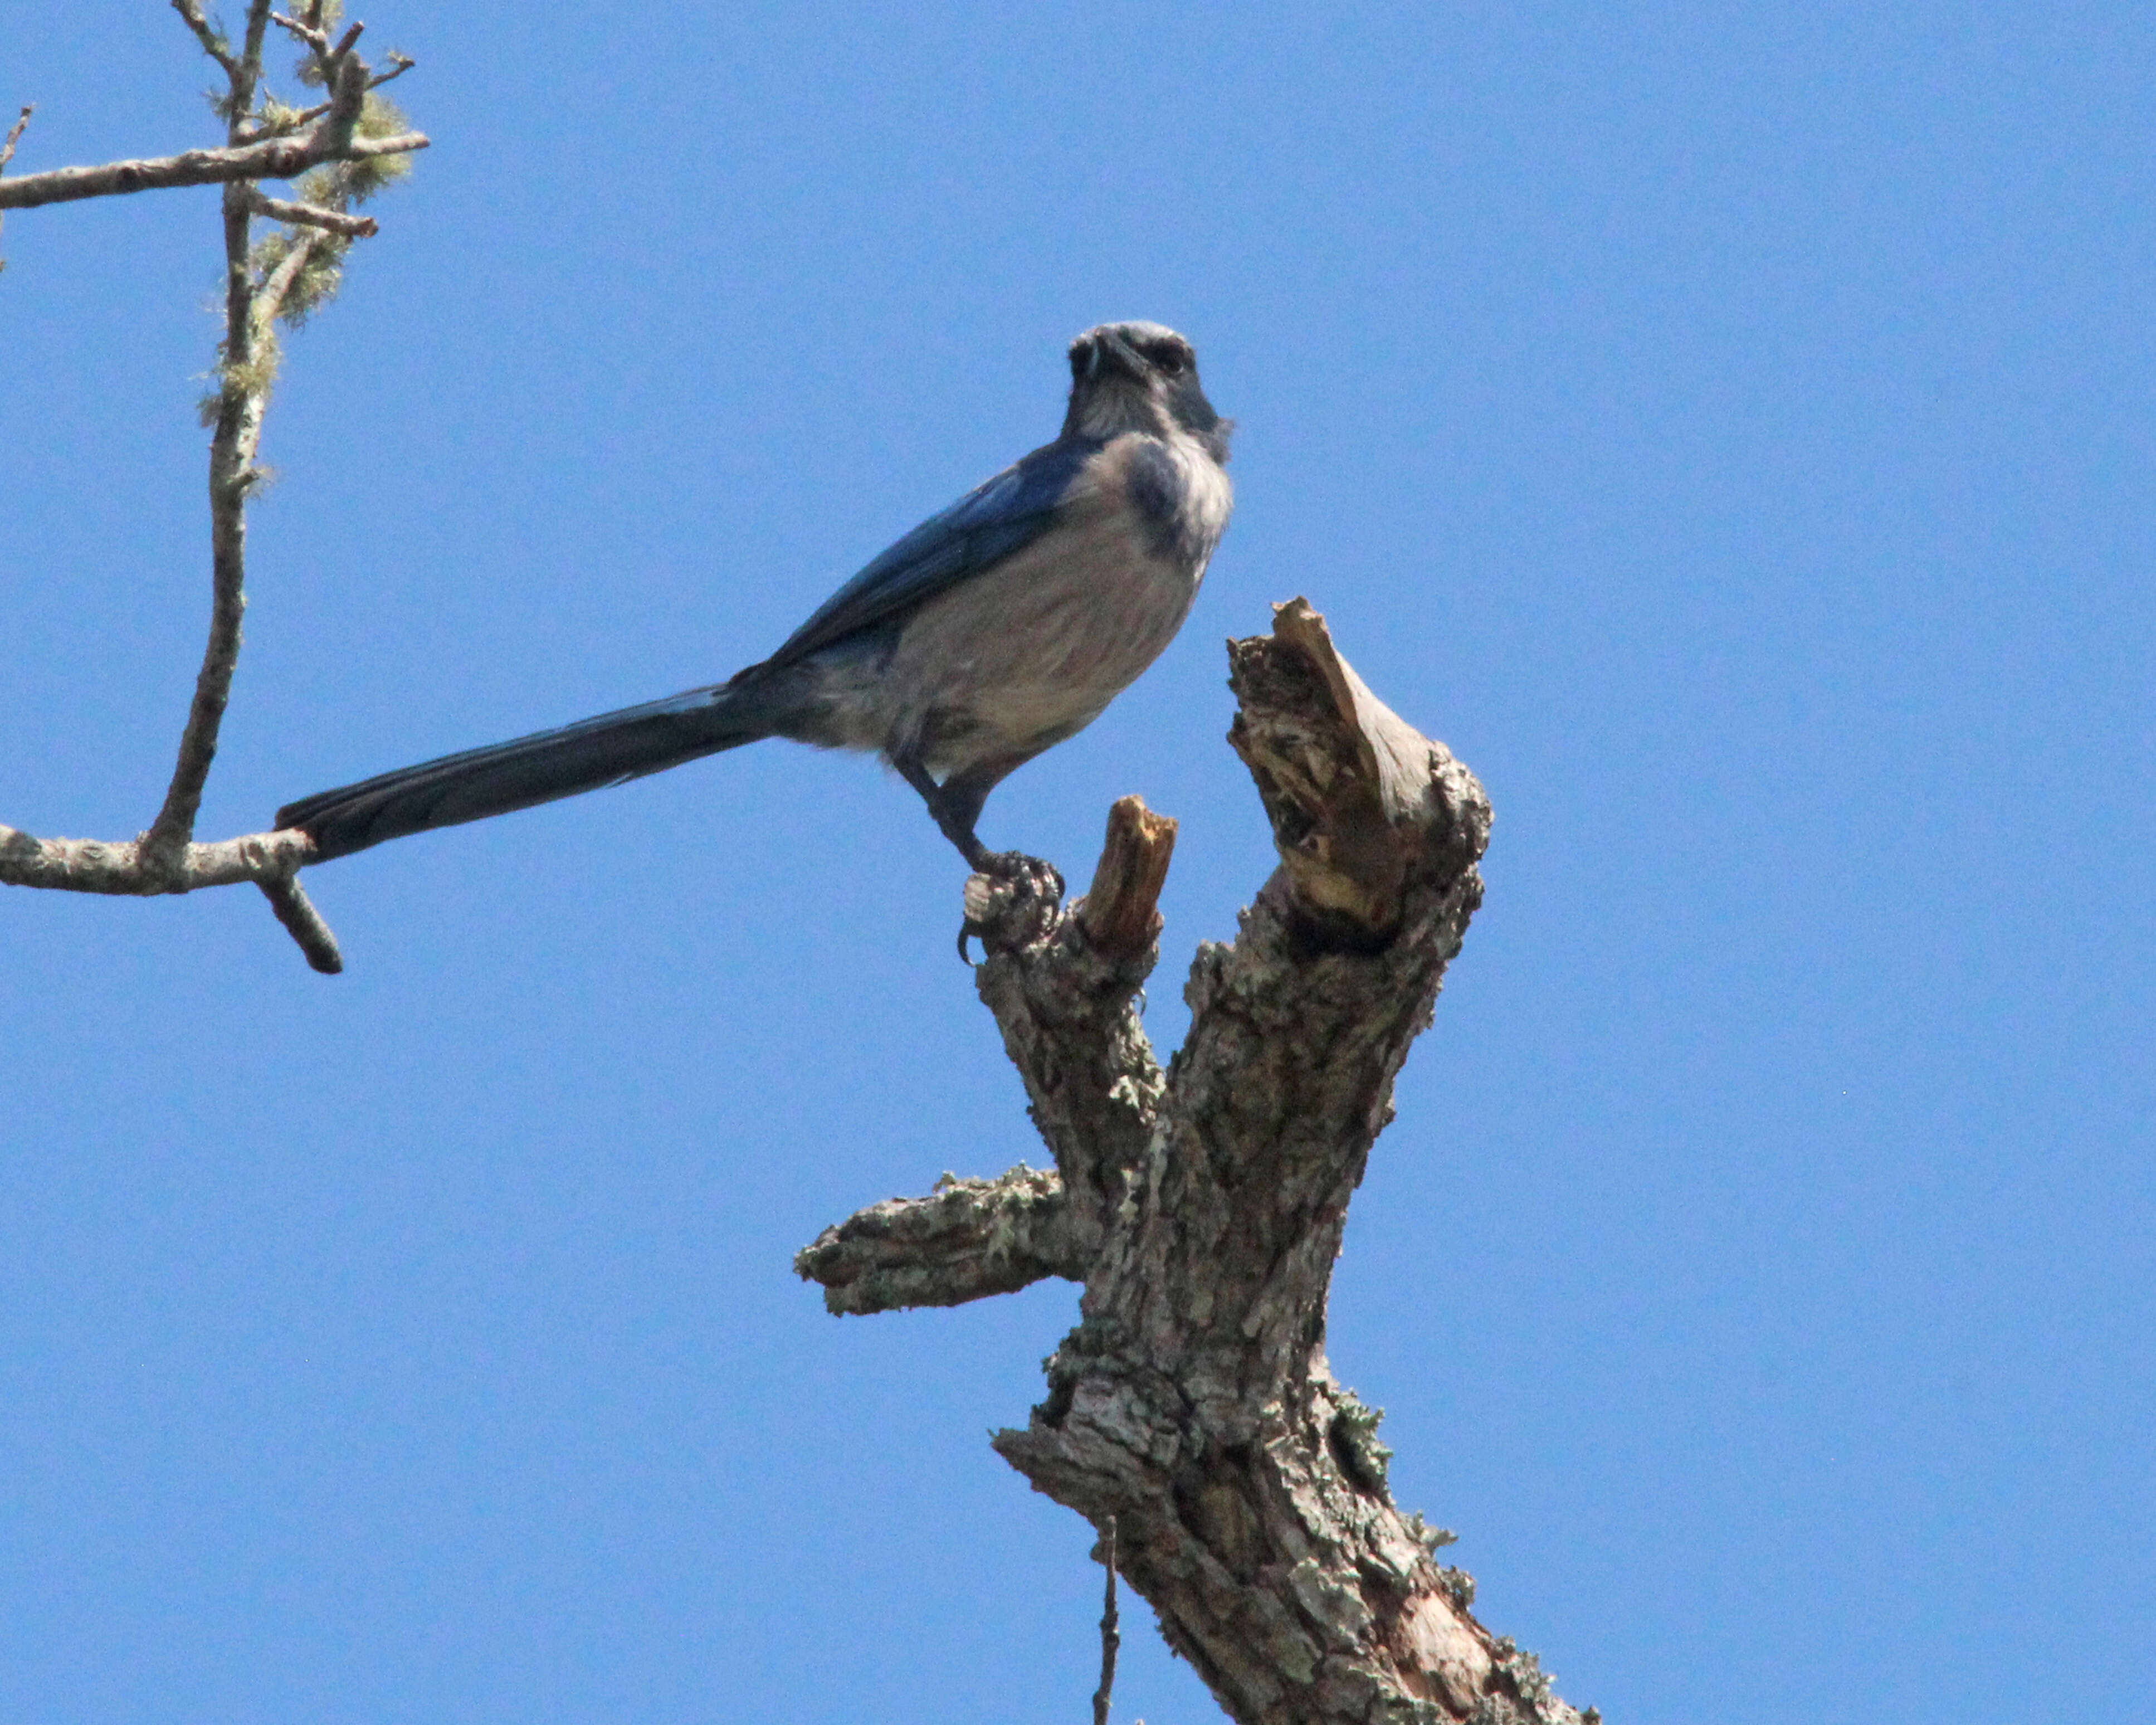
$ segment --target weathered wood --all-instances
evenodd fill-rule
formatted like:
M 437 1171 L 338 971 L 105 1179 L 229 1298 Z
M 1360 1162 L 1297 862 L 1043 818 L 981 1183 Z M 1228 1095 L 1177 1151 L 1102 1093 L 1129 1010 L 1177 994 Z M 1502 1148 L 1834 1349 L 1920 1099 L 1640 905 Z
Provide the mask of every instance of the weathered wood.
M 1061 1182 L 1055 1173 L 1020 1166 L 994 1179 L 961 1178 L 947 1173 L 927 1198 L 887 1199 L 829 1229 L 796 1256 L 796 1271 L 824 1287 L 827 1310 L 841 1314 L 961 1304 L 979 1297 L 1012 1291 L 1051 1276 L 1081 1281 L 1086 1268 L 1070 1237 Z
M 1490 807 L 1471 773 L 1380 703 L 1334 649 L 1321 618 L 1300 600 L 1278 608 L 1272 635 L 1229 645 L 1240 711 L 1230 738 L 1257 782 L 1282 860 L 1228 944 L 1201 947 L 1187 986 L 1191 1031 L 1163 1076 L 1129 1005 L 1151 963 L 1157 880 L 1145 889 L 1147 952 L 1122 962 L 1104 954 L 1085 909 L 1066 914 L 1014 871 L 969 882 L 968 911 L 989 952 L 978 978 L 1059 1167 L 1059 1245 L 1085 1282 L 1081 1322 L 1048 1364 L 1048 1399 L 994 1447 L 1040 1490 L 1117 1535 L 1117 1565 L 1232 1717 L 1250 1725 L 1577 1720 L 1527 1656 L 1473 1619 L 1471 1581 L 1435 1560 L 1443 1536 L 1392 1503 L 1375 1415 L 1332 1378 L 1323 1353 L 1327 1296 L 1349 1202 L 1391 1108 L 1392 1085 L 1480 901 Z M 1132 904 L 1115 823 L 1091 901 Z
M 1111 957 L 1132 957 L 1152 947 L 1162 923 L 1157 907 L 1172 859 L 1178 824 L 1171 818 L 1148 811 L 1140 798 L 1127 795 L 1111 808 L 1104 847 L 1091 889 L 1075 910 L 1094 949 Z
M 1374 696 L 1333 646 L 1322 619 L 1300 598 L 1277 608 L 1274 634 L 1230 644 L 1231 683 L 1242 705 L 1228 737 L 1258 785 L 1300 914 L 1312 936 L 1330 943 L 1369 948 L 1389 940 L 1399 928 L 1408 875 L 1419 863 L 1471 866 L 1486 840 L 1491 811 L 1478 783 L 1448 752 L 1414 731 Z

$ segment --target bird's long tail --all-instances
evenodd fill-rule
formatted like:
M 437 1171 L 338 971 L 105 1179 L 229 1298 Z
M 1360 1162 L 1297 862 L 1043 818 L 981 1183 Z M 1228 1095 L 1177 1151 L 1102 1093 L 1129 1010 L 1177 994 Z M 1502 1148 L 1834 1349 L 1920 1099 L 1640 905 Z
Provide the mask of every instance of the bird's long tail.
M 752 685 L 727 685 L 700 690 L 594 717 L 563 727 L 427 762 L 300 799 L 278 811 L 277 827 L 305 830 L 315 839 L 318 861 L 343 856 L 400 836 L 497 815 L 621 783 L 776 734 L 779 719 L 769 692 Z

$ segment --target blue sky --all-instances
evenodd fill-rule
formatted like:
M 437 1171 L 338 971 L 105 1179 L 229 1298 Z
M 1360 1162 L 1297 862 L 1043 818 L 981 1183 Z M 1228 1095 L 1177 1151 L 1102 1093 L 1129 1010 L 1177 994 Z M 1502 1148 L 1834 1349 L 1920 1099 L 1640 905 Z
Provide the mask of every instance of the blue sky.
M 1331 1317 L 1335 1369 L 1388 1414 L 1399 1501 L 1457 1530 L 1482 1615 L 1620 1722 L 2113 1717 L 2152 1687 L 2156 1184 L 2149 1160 L 2152 845 L 2151 18 L 2128 6 L 1100 6 L 369 10 L 369 42 L 418 57 L 398 94 L 435 142 L 286 365 L 264 449 L 281 477 L 254 516 L 248 644 L 203 827 L 223 837 L 322 785 L 716 679 L 761 655 L 888 539 L 1055 430 L 1068 337 L 1105 317 L 1151 316 L 1186 331 L 1237 439 L 1238 513 L 1183 638 L 1099 723 L 999 791 L 982 831 L 1086 872 L 1109 801 L 1133 790 L 1183 821 L 1149 1023 L 1171 1048 L 1192 944 L 1224 937 L 1270 865 L 1264 820 L 1230 752 L 1222 641 L 1306 593 L 1373 687 L 1481 773 L 1498 809 L 1487 896 L 1352 1215 Z M 957 1312 L 839 1322 L 789 1271 L 792 1250 L 863 1204 L 1044 1154 L 951 942 L 963 869 L 903 786 L 867 763 L 768 745 L 588 799 L 382 848 L 311 877 L 350 968 L 311 975 L 250 891 L 151 904 L 0 894 L 0 1717 L 51 1722 L 895 1721 L 1081 1716 L 1097 1653 L 1089 1532 L 995 1460 L 984 1433 L 1024 1420 L 1075 1300 L 1062 1284 Z M 208 586 L 198 393 L 213 342 L 216 194 L 198 190 L 15 214 L 0 282 L 0 819 L 42 833 L 127 837 L 154 814 L 200 649 Z M 8 11 L 0 106 L 38 104 L 17 172 L 207 141 L 206 65 L 162 7 L 32 3 Z M 1117 1717 L 1216 1717 L 1136 1612 Z

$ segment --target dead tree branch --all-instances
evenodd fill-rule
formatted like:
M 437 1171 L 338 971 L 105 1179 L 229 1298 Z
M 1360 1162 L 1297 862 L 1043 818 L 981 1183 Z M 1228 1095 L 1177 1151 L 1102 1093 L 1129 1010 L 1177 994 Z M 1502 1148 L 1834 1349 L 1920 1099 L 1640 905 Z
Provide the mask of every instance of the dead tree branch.
M 0 143 L 0 175 L 3 175 L 34 112 L 34 105 L 25 104 L 20 111 L 19 116 Z M 4 208 L 0 208 L 0 225 L 4 225 Z M 5 259 L 0 258 L 0 270 L 5 270 Z M 4 190 L 4 184 L 0 184 L 0 190 Z
M 174 8 L 226 78 L 226 146 L 157 161 L 57 171 L 0 182 L 0 209 L 174 185 L 226 182 L 220 208 L 225 282 L 223 336 L 204 421 L 212 427 L 208 490 L 211 519 L 212 608 L 207 641 L 166 795 L 151 825 L 134 841 L 44 840 L 0 826 L 0 884 L 110 894 L 163 895 L 253 880 L 315 969 L 332 973 L 342 967 L 335 939 L 299 886 L 295 873 L 312 851 L 304 834 L 277 832 L 203 845 L 193 832 L 229 701 L 241 644 L 244 608 L 246 509 L 263 478 L 256 457 L 279 360 L 277 325 L 295 324 L 333 292 L 349 242 L 377 231 L 373 219 L 350 210 L 403 170 L 403 157 L 428 142 L 368 91 L 411 64 L 400 54 L 394 72 L 376 76 L 357 55 L 357 24 L 332 45 L 321 30 L 319 0 L 303 26 L 276 19 L 301 35 L 313 52 L 303 74 L 331 91 L 305 136 L 268 136 L 295 125 L 295 111 L 264 94 L 263 50 L 272 18 L 271 0 L 249 0 L 241 43 L 236 49 L 194 0 L 172 0 Z M 254 182 L 311 171 L 304 203 L 269 198 Z M 263 215 L 285 225 L 257 244 L 251 223 Z M 18 124 L 0 157 L 3 167 L 23 128 Z
M 937 1228 L 915 1204 L 885 1204 L 829 1232 L 797 1261 L 839 1312 L 973 1297 L 1045 1274 L 1082 1276 L 1081 1322 L 1048 1364 L 1048 1399 L 993 1445 L 1039 1489 L 1116 1535 L 1116 1565 L 1233 1717 L 1249 1725 L 1576 1722 L 1533 1661 L 1468 1614 L 1472 1584 L 1433 1558 L 1445 1538 L 1393 1504 L 1374 1414 L 1333 1379 L 1323 1353 L 1327 1296 L 1351 1197 L 1391 1108 L 1392 1086 L 1477 905 L 1491 810 L 1471 773 L 1381 704 L 1335 651 L 1321 619 L 1300 600 L 1279 608 L 1271 636 L 1230 643 L 1231 684 L 1240 706 L 1230 741 L 1253 773 L 1282 859 L 1229 944 L 1201 947 L 1187 986 L 1193 1024 L 1163 1076 L 1131 1006 L 1152 961 L 1158 875 L 1147 870 L 1142 919 L 1119 901 L 1133 818 L 1116 823 L 1090 900 L 1066 913 L 1021 881 L 974 877 L 967 905 L 988 950 L 977 981 L 1024 1079 L 1060 1178 L 1031 1175 L 1024 1205 L 1005 1179 L 960 1183 L 975 1210 L 964 1230 Z M 996 1235 L 1053 1244 L 1001 1255 L 1002 1276 L 954 1277 L 951 1244 Z
M 140 840 L 117 843 L 75 839 L 41 839 L 9 826 L 0 825 L 0 884 L 108 896 L 152 896 L 246 883 L 267 884 L 289 878 L 311 855 L 311 845 L 304 834 L 283 831 L 255 834 L 223 841 L 187 845 L 170 875 L 155 877 L 141 865 Z
M 284 223 L 312 227 L 346 237 L 374 237 L 378 232 L 378 225 L 374 218 L 324 208 L 314 205 L 270 197 L 250 186 L 244 192 L 250 213 Z
M 323 103 L 302 110 L 259 118 L 249 127 L 249 141 L 265 137 L 288 136 L 330 112 L 332 104 Z M 385 56 L 391 69 L 371 74 L 366 86 L 370 90 L 392 81 L 413 69 L 417 63 L 402 54 L 393 52 Z
M 1108 1725 L 1120 1639 L 1116 1594 L 1116 1522 L 1111 1514 L 1101 1539 L 1105 1574 L 1103 1615 L 1100 1625 L 1101 1647 L 1101 1676 L 1093 1699 L 1094 1725 Z
M 368 136 L 359 125 L 365 95 L 374 87 L 402 74 L 413 62 L 402 54 L 391 54 L 392 69 L 375 74 L 353 51 L 363 25 L 354 23 L 333 46 L 321 28 L 294 21 L 249 0 L 244 47 L 238 52 L 206 17 L 198 0 L 172 0 L 175 9 L 227 78 L 229 95 L 219 105 L 228 117 L 228 138 L 223 147 L 188 151 L 166 157 L 54 169 L 0 182 L 0 212 L 95 198 L 214 183 L 290 179 L 326 165 L 409 154 L 430 146 L 430 139 L 414 131 Z M 302 114 L 288 110 L 256 115 L 264 34 L 273 20 L 311 48 L 313 71 L 331 91 L 331 100 Z M 0 157 L 3 168 L 31 110 L 27 107 Z M 291 136 L 293 127 L 311 120 L 316 123 L 304 136 Z
M 271 137 L 234 146 L 187 151 L 168 157 L 121 161 L 91 167 L 63 167 L 0 182 L 0 211 L 147 191 L 240 181 L 289 179 L 328 163 L 406 154 L 429 148 L 431 140 L 414 131 L 380 137 L 350 136 L 339 143 L 330 131 L 327 109 L 319 126 L 304 136 Z
M 835 1313 L 860 1314 L 915 1307 L 953 1306 L 991 1295 L 1011 1292 L 1050 1276 L 1082 1281 L 1086 1264 L 1068 1236 L 1062 1183 L 1056 1173 L 1020 1165 L 995 1179 L 963 1179 L 947 1173 L 926 1199 L 890 1200 L 870 1208 L 825 1232 L 796 1258 L 798 1271 L 824 1286 L 826 1307 Z
M 228 80 L 237 81 L 240 76 L 240 66 L 222 31 L 210 23 L 198 0 L 171 0 L 174 8 L 193 33 L 204 52 L 225 74 Z
M 22 109 L 18 117 L 0 144 L 0 172 L 3 172 L 15 153 L 18 145 L 34 112 L 34 105 L 26 104 Z
M 252 882 L 261 888 L 313 968 L 330 975 L 343 967 L 336 941 L 303 892 L 296 873 L 311 855 L 312 845 L 304 834 L 282 831 L 255 834 L 213 843 L 190 843 L 153 867 L 145 865 L 141 839 L 121 842 L 40 838 L 0 824 L 0 885 L 116 896 L 157 896 Z

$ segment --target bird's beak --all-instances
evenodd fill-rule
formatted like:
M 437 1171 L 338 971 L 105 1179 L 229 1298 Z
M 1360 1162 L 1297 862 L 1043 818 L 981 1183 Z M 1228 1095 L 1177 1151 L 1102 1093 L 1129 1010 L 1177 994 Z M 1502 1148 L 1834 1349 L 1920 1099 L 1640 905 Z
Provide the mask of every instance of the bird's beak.
M 1144 362 L 1133 347 L 1116 333 L 1105 332 L 1094 340 L 1087 360 L 1086 375 L 1089 380 L 1097 379 L 1104 369 L 1118 372 L 1134 380 L 1143 377 Z

